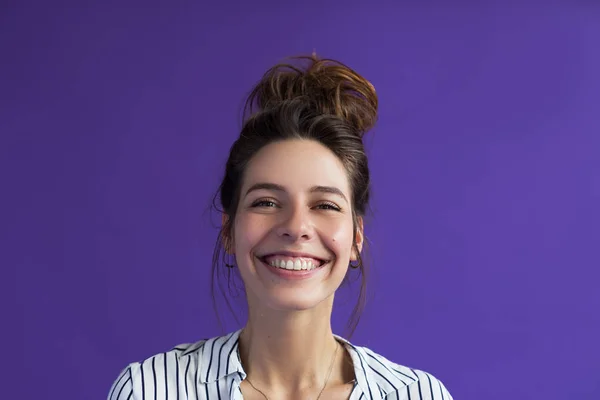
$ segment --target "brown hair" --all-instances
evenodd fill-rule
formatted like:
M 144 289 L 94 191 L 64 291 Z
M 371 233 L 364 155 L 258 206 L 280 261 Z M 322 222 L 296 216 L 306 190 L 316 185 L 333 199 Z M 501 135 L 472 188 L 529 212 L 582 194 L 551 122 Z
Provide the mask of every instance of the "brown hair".
M 216 243 L 213 255 L 213 300 L 215 281 L 227 274 L 227 286 L 231 287 L 231 268 L 226 268 L 221 262 L 225 259 L 224 244 L 230 241 L 246 165 L 260 149 L 273 142 L 291 139 L 304 139 L 317 141 L 335 154 L 345 167 L 350 183 L 355 237 L 357 228 L 357 217 L 365 216 L 370 196 L 370 177 L 367 158 L 362 139 L 363 135 L 374 126 L 377 118 L 378 99 L 373 85 L 359 74 L 343 64 L 334 60 L 317 58 L 314 54 L 309 57 L 294 57 L 295 64 L 289 63 L 278 64 L 267 71 L 249 95 L 245 103 L 243 126 L 239 137 L 231 147 L 223 178 L 214 201 L 216 205 L 218 195 L 220 202 L 220 211 L 228 217 L 222 227 Z M 365 304 L 366 296 L 367 269 L 355 242 L 354 246 L 359 258 L 359 270 L 361 277 L 360 293 L 348 326 L 350 335 L 354 332 Z M 227 305 L 232 310 L 228 297 L 224 295 Z

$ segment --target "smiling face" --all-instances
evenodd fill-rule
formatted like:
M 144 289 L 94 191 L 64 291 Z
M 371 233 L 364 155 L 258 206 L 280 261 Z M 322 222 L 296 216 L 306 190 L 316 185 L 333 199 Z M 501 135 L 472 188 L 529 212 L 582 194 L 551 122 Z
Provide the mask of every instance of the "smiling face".
M 260 150 L 251 160 L 246 169 L 233 229 L 232 248 L 248 294 L 249 306 L 259 305 L 278 310 L 298 310 L 316 307 L 325 300 L 333 301 L 333 295 L 341 283 L 347 271 L 349 261 L 357 258 L 352 246 L 356 239 L 360 251 L 362 244 L 362 224 L 360 219 L 358 233 L 354 235 L 353 226 L 351 189 L 344 166 L 330 150 L 317 142 L 308 140 L 287 140 L 269 144 Z

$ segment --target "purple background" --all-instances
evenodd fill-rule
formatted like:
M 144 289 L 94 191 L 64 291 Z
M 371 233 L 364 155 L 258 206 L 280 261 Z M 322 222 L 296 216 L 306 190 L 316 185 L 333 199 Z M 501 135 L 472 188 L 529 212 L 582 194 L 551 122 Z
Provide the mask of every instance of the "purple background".
M 369 305 L 352 342 L 370 347 L 396 362 L 432 372 L 446 384 L 456 399 L 600 399 L 600 254 L 600 7 L 581 1 L 574 5 L 461 5 L 346 6 L 272 3 L 207 6 L 187 2 L 91 4 L 63 7 L 56 2 L 2 2 L 0 18 L 1 62 L 0 91 L 1 173 L 0 252 L 3 340 L 2 399 L 103 399 L 120 370 L 127 364 L 180 344 L 219 334 L 209 295 L 210 257 L 216 233 L 207 210 L 221 174 L 228 148 L 239 132 L 239 109 L 244 96 L 265 69 L 286 56 L 313 51 L 345 62 L 373 81 L 381 98 L 380 122 L 368 141 L 374 185 L 373 215 L 367 227 L 373 270 Z M 344 291 L 333 319 L 336 331 L 342 333 L 354 291 Z

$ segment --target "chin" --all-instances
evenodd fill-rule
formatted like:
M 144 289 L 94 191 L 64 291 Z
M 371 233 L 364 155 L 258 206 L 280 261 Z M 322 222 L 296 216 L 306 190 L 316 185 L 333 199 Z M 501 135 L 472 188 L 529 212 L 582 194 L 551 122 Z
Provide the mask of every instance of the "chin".
M 330 296 L 325 296 L 317 298 L 313 296 L 307 296 L 306 293 L 279 293 L 276 295 L 271 295 L 268 299 L 263 297 L 262 301 L 270 308 L 281 311 L 302 311 L 316 308 L 323 305 Z
M 311 278 L 287 281 L 273 276 L 264 272 L 266 267 L 259 259 L 253 259 L 252 263 L 254 271 L 249 268 L 245 283 L 252 293 L 252 302 L 254 306 L 279 311 L 301 311 L 325 307 L 331 307 L 335 292 L 344 278 L 336 268 L 336 263 L 328 263 L 319 268 L 323 268 L 321 274 Z

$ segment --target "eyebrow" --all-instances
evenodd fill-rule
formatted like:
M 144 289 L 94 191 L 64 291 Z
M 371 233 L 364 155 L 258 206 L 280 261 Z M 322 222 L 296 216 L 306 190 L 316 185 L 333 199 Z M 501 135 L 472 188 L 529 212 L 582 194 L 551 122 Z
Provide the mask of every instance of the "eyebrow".
M 281 185 L 273 183 L 268 183 L 257 183 L 253 185 L 246 191 L 245 196 L 246 196 L 253 191 L 260 190 L 268 190 L 282 192 L 286 192 L 285 187 Z M 333 194 L 339 196 L 347 202 L 349 201 L 339 188 L 331 186 L 320 186 L 313 186 L 310 190 L 311 193 L 326 193 Z

